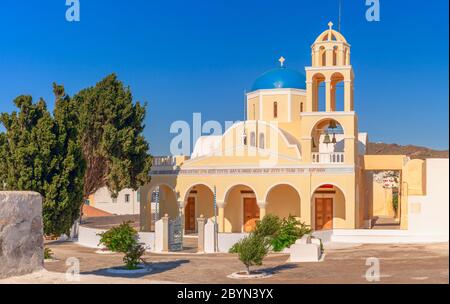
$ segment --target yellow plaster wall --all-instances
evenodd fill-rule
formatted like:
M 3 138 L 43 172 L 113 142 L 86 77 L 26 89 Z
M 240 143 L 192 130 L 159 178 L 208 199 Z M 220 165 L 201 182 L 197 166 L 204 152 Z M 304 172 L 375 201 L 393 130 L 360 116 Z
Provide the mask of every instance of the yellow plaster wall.
M 301 218 L 301 205 L 300 198 L 296 190 L 291 187 L 287 185 L 281 185 L 277 186 L 270 191 L 267 197 L 266 214 L 274 214 L 282 218 L 286 218 L 290 215 Z
M 196 218 L 199 218 L 201 214 L 202 215 L 206 218 L 213 218 L 214 216 L 213 193 L 209 188 L 203 185 L 200 185 L 195 187 L 197 194 L 194 196 L 196 200 L 196 208 L 195 210 Z
M 243 214 L 242 196 L 240 191 L 245 190 L 251 190 L 247 187 L 238 185 L 231 190 L 227 197 L 225 208 L 224 225 L 224 232 L 231 232 L 238 233 L 242 232 L 242 212 Z
M 354 188 L 355 178 L 354 174 L 335 174 L 337 175 L 311 173 L 311 177 L 309 174 L 297 175 L 296 174 L 279 176 L 272 175 L 179 175 L 175 187 L 175 191 L 183 201 L 183 199 L 193 186 L 202 184 L 211 189 L 216 185 L 217 202 L 225 204 L 225 221 L 224 223 L 226 232 L 237 231 L 241 231 L 241 205 L 240 188 L 253 190 L 256 196 L 257 202 L 264 202 L 270 199 L 269 189 L 276 189 L 275 186 L 281 184 L 291 185 L 298 193 L 300 197 L 300 220 L 311 226 L 313 215 L 312 207 L 313 201 L 311 197 L 316 188 L 324 184 L 333 184 L 339 187 L 345 194 L 345 204 L 343 197 L 338 197 L 337 204 L 335 211 L 339 218 L 335 222 L 335 228 L 355 228 L 357 221 L 355 214 L 355 190 Z M 272 211 L 280 215 L 288 214 L 288 210 L 282 207 L 279 208 L 269 204 L 266 210 L 267 214 Z M 155 185 L 159 182 L 168 180 L 168 176 L 152 176 L 152 184 Z M 291 194 L 285 191 L 286 200 L 291 200 Z M 141 217 L 144 224 L 147 219 L 144 212 Z M 237 185 L 244 185 L 249 187 L 233 187 Z M 143 199 L 146 196 L 141 189 Z M 148 191 L 151 187 L 144 187 Z
M 373 181 L 373 216 L 386 216 L 391 217 L 395 216 L 395 213 L 392 202 L 393 197 L 392 193 L 392 189 L 387 188 L 383 188 L 383 184 Z
M 247 114 L 248 120 L 254 120 L 259 119 L 259 97 L 256 97 L 248 99 L 247 106 Z
M 404 165 L 406 156 L 402 155 L 364 155 L 364 166 L 365 170 L 377 171 L 394 170 L 402 170 Z
M 288 121 L 288 94 L 279 95 L 264 95 L 262 105 L 263 107 L 262 116 L 260 116 L 260 120 L 269 121 Z M 274 102 L 277 102 L 278 108 L 278 115 L 276 119 L 273 115 L 273 108 Z
M 404 168 L 402 176 L 403 180 L 407 185 L 408 189 L 408 195 L 426 195 L 426 161 L 419 159 L 415 159 L 407 162 Z
M 170 218 L 174 218 L 178 216 L 179 214 L 179 209 L 177 200 L 175 194 L 171 188 L 165 186 L 161 186 L 160 188 L 159 209 L 159 213 L 160 217 L 165 216 L 163 215 L 168 214 Z
M 306 94 L 305 96 L 299 95 L 294 95 L 292 96 L 291 105 L 291 113 L 292 122 L 300 121 L 301 119 L 300 104 L 303 103 L 303 112 L 307 111 L 306 110 Z M 292 134 L 296 134 L 298 133 L 294 133 Z

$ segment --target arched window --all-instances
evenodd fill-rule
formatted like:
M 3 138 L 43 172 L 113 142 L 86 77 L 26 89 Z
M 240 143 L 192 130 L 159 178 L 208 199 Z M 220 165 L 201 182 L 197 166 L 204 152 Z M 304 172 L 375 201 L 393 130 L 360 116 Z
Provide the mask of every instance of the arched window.
M 301 102 L 300 105 L 300 112 L 301 114 L 304 110 L 303 106 L 303 102 Z
M 247 135 L 245 131 L 244 131 L 242 135 L 242 141 L 243 145 L 247 145 Z
M 326 66 L 326 52 L 324 47 L 322 45 L 319 50 L 320 58 L 321 63 L 320 66 Z
M 264 149 L 265 145 L 264 137 L 264 133 L 260 133 L 259 136 L 259 148 Z
M 277 102 L 274 102 L 273 107 L 273 117 L 276 118 L 277 118 L 278 114 L 278 106 Z
M 338 48 L 339 47 L 335 46 L 333 48 L 333 64 L 334 66 L 338 65 Z
M 256 141 L 255 132 L 251 132 L 250 135 L 250 146 L 251 146 L 255 147 L 256 145 Z

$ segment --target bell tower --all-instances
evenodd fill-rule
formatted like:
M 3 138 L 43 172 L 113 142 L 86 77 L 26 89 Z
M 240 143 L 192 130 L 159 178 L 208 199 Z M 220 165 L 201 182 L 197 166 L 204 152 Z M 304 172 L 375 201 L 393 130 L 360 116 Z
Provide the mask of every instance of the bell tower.
M 336 88 L 338 84 L 343 83 L 344 91 L 344 112 L 354 111 L 353 90 L 354 75 L 352 67 L 350 63 L 350 46 L 342 34 L 332 28 L 334 23 L 330 22 L 328 24 L 329 28 L 319 35 L 311 47 L 312 66 L 305 68 L 306 72 L 306 84 L 307 90 L 306 111 L 311 112 L 315 112 L 319 110 L 319 87 L 325 83 L 325 111 L 330 112 L 337 111 L 336 106 Z

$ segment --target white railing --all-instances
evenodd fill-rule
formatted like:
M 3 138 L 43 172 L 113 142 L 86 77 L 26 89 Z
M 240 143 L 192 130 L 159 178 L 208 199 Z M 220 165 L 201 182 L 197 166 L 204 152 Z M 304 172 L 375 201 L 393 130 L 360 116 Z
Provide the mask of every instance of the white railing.
M 333 152 L 329 153 L 312 153 L 312 162 L 315 163 L 331 164 L 335 164 L 344 163 L 344 152 Z
M 152 160 L 152 166 L 155 167 L 165 167 L 169 166 L 172 167 L 176 165 L 176 161 L 175 157 L 171 156 L 154 156 Z

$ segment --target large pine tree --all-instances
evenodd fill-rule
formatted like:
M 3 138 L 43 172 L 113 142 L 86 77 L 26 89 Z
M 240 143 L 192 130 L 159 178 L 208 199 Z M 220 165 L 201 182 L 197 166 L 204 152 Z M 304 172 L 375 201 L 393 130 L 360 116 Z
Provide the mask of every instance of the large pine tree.
M 3 160 L 0 168 L 2 172 L 0 176 L 4 189 L 13 190 L 29 190 L 41 193 L 43 197 L 43 208 L 44 230 L 45 234 L 54 234 L 58 235 L 68 232 L 74 221 L 79 217 L 81 205 L 83 201 L 82 191 L 85 166 L 76 129 L 77 121 L 73 103 L 65 93 L 63 87 L 54 85 L 55 101 L 54 117 L 50 114 L 43 99 L 34 104 L 31 96 L 20 96 L 13 101 L 20 111 L 9 114 L 5 113 L 1 114 L 1 120 L 7 132 L 0 135 L 0 154 Z
M 79 124 L 80 140 L 87 165 L 84 181 L 84 194 L 85 198 L 103 186 L 107 186 L 111 192 L 113 197 L 117 196 L 118 192 L 124 188 L 131 188 L 136 189 L 143 184 L 150 181 L 149 172 L 151 165 L 151 157 L 148 153 L 149 147 L 142 133 L 144 128 L 145 106 L 138 102 L 134 103 L 130 89 L 124 86 L 122 82 L 118 80 L 115 74 L 110 74 L 94 86 L 81 91 L 72 98 L 76 102 L 79 113 Z
M 1 114 L 0 119 L 6 129 L 6 133 L 0 133 L 0 186 L 5 190 L 26 190 L 37 191 L 43 195 L 44 233 L 57 235 L 68 232 L 73 223 L 79 216 L 83 200 L 102 186 L 107 186 L 114 197 L 124 188 L 137 188 L 150 180 L 151 157 L 148 153 L 149 146 L 142 134 L 144 128 L 145 106 L 133 101 L 131 91 L 118 80 L 115 74 L 111 74 L 94 86 L 83 90 L 71 98 L 65 92 L 63 86 L 54 84 L 53 89 L 55 96 L 55 107 L 53 115 L 47 110 L 46 102 L 41 99 L 34 104 L 31 96 L 19 96 L 13 101 L 19 110 L 14 112 Z

